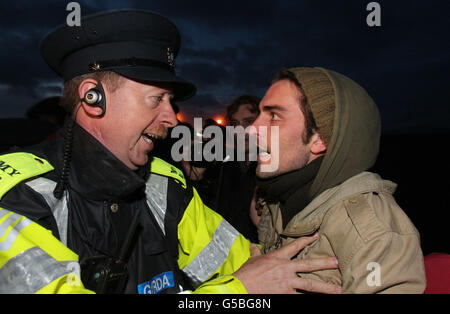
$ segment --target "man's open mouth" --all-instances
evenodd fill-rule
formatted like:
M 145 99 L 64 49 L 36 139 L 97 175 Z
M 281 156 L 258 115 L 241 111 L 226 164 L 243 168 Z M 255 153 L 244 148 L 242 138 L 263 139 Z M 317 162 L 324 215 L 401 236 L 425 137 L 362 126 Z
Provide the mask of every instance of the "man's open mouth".
M 259 147 L 258 157 L 260 160 L 264 162 L 265 161 L 269 161 L 271 159 L 271 155 L 270 152 L 267 151 L 260 148 Z

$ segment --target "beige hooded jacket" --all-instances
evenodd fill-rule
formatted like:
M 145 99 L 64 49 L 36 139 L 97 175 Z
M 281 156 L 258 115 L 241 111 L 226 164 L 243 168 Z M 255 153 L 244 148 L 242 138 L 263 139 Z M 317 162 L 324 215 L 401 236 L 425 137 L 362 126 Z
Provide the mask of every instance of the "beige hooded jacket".
M 334 91 L 335 109 L 332 133 L 325 156 L 310 191 L 313 200 L 288 222 L 283 231 L 280 204 L 265 204 L 258 228 L 259 239 L 264 251 L 274 250 L 296 238 L 320 231 L 320 238 L 301 252 L 297 258 L 314 258 L 336 256 L 339 262 L 339 269 L 313 272 L 298 275 L 307 278 L 311 278 L 342 285 L 343 293 L 423 293 L 426 285 L 423 257 L 420 245 L 419 233 L 407 216 L 397 204 L 393 196 L 396 186 L 393 182 L 382 180 L 377 174 L 366 172 L 374 163 L 378 153 L 381 124 L 377 107 L 368 94 L 357 84 L 348 78 L 335 72 L 319 68 L 313 68 L 331 81 Z M 291 69 L 301 83 L 301 76 L 305 74 L 304 68 Z M 307 85 L 304 93 L 308 96 Z

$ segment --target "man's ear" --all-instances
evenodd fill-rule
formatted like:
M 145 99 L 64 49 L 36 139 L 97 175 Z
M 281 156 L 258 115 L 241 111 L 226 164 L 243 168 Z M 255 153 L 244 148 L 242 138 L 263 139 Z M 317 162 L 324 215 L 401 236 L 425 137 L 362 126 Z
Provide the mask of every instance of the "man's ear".
M 102 108 L 95 106 L 88 105 L 83 99 L 85 98 L 87 92 L 92 89 L 97 87 L 98 86 L 98 82 L 94 79 L 90 78 L 87 78 L 80 83 L 78 87 L 78 95 L 80 99 L 82 109 L 86 112 L 87 115 L 97 117 L 102 116 L 103 112 Z
M 322 137 L 319 133 L 315 132 L 312 136 L 310 142 L 310 149 L 311 153 L 317 155 L 325 153 L 327 148 L 326 147 L 325 143 Z

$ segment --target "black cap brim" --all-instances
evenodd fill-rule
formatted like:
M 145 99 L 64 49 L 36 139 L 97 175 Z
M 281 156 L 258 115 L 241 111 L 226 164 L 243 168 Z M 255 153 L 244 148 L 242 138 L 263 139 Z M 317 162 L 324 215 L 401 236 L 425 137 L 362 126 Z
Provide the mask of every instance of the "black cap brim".
M 155 84 L 159 83 L 170 84 L 173 90 L 174 96 L 174 101 L 182 101 L 190 98 L 194 96 L 197 90 L 195 86 L 191 83 L 177 76 L 170 72 L 160 68 L 156 67 L 123 67 L 121 68 L 115 68 L 113 71 L 127 78 L 148 84 Z

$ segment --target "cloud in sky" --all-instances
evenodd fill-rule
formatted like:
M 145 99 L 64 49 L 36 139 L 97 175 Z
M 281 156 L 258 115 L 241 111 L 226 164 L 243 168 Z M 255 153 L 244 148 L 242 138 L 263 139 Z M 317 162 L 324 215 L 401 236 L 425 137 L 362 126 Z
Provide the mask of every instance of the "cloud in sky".
M 83 15 L 110 9 L 129 8 L 149 9 L 167 16 L 178 25 L 182 38 L 182 47 L 176 62 L 179 75 L 197 84 L 198 93 L 194 98 L 180 105 L 181 111 L 194 115 L 212 116 L 223 112 L 228 102 L 240 94 L 249 93 L 263 96 L 274 73 L 280 68 L 298 66 L 322 66 L 345 74 L 365 87 L 379 105 L 385 130 L 416 127 L 427 128 L 446 128 L 450 111 L 446 95 L 449 86 L 450 56 L 450 45 L 446 39 L 450 24 L 446 15 L 450 5 L 441 1 L 380 1 L 382 26 L 373 29 L 366 25 L 366 5 L 371 1 L 245 1 L 142 1 L 136 0 L 98 1 L 79 1 Z M 58 77 L 49 69 L 39 55 L 39 42 L 48 31 L 64 22 L 68 13 L 65 8 L 69 1 L 53 0 L 29 1 L 17 0 L 12 2 L 3 0 L 0 6 L 0 40 L 2 67 L 0 74 L 0 118 L 22 116 L 27 108 L 42 98 L 60 93 Z

